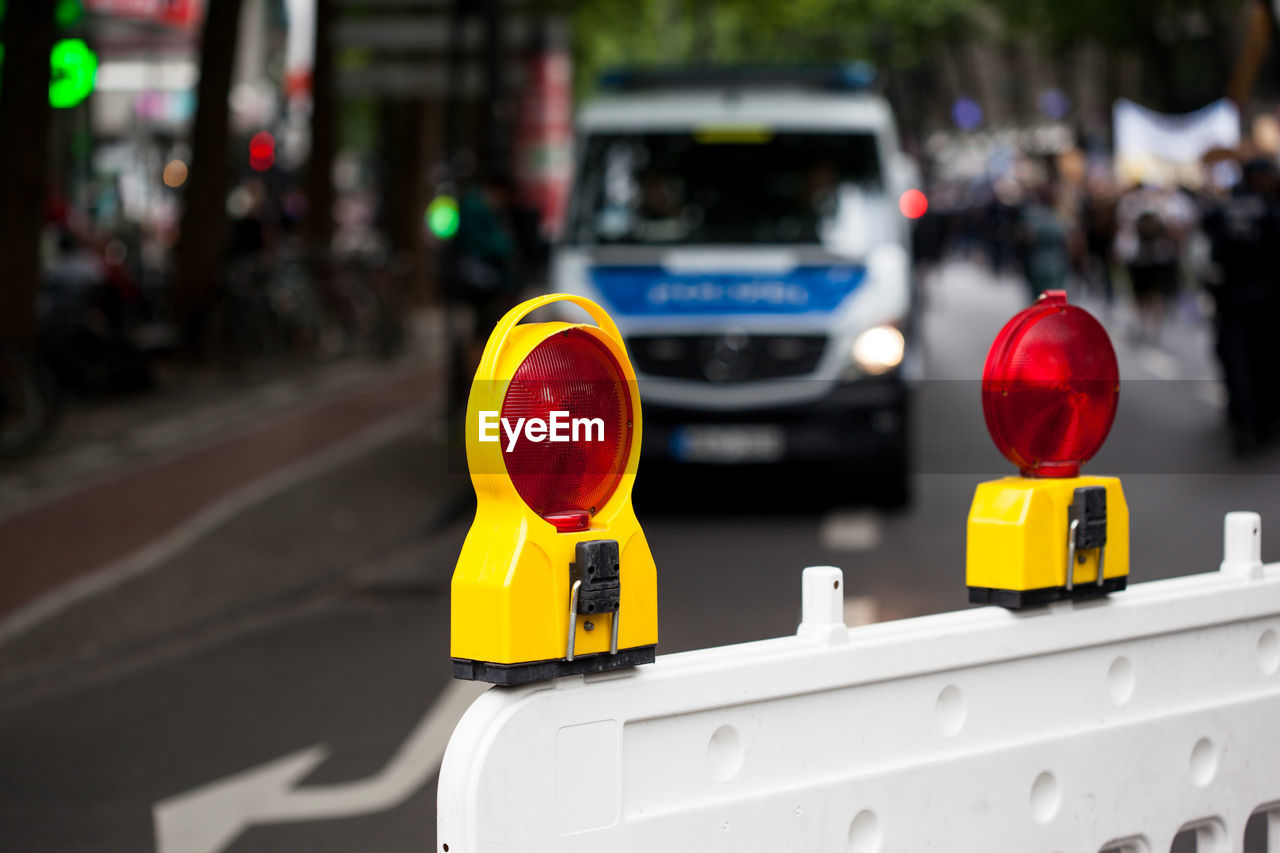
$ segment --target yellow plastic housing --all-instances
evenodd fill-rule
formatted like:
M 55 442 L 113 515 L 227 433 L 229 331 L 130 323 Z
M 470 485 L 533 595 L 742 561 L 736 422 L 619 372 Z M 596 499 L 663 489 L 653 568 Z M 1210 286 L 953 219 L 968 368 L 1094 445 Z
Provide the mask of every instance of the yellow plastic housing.
M 503 665 L 565 659 L 569 625 L 570 569 L 578 541 L 616 539 L 620 553 L 619 650 L 657 644 L 656 570 L 647 542 L 633 511 L 631 497 L 641 447 L 641 406 L 633 370 L 617 327 L 602 308 L 583 297 L 555 294 L 529 300 L 511 310 L 499 323 L 488 341 L 469 396 L 466 424 L 467 458 L 478 506 L 453 575 L 451 587 L 451 657 Z M 520 497 L 506 472 L 501 442 L 479 442 L 479 411 L 501 411 L 505 392 L 516 369 L 539 343 L 559 331 L 578 327 L 603 343 L 621 367 L 631 396 L 632 428 L 630 451 L 620 482 L 584 531 L 563 533 L 532 511 Z M 576 617 L 575 658 L 610 651 L 611 615 Z M 517 324 L 529 312 L 557 301 L 570 301 L 587 311 L 597 326 L 559 322 Z M 585 630 L 589 620 L 595 630 Z
M 978 484 L 967 521 L 966 580 L 969 589 L 1015 591 L 1051 591 L 1035 600 L 1042 601 L 1070 596 L 1051 594 L 1055 590 L 1065 590 L 1067 575 L 1068 512 L 1076 487 L 1099 486 L 1106 488 L 1107 516 L 1107 537 L 1103 564 L 1105 581 L 1126 578 L 1129 572 L 1129 522 L 1127 506 L 1119 478 L 1082 476 L 1071 478 L 1034 478 L 1012 477 Z M 1079 597 L 1097 585 L 1099 551 L 1095 549 L 1081 552 L 1074 568 L 1073 584 Z

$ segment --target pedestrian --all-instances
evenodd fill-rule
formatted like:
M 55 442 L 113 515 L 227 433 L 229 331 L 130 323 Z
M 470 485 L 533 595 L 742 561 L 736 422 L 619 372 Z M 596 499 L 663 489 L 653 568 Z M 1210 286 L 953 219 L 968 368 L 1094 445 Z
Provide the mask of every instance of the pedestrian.
M 1212 244 L 1212 258 L 1221 270 L 1220 284 L 1215 287 L 1217 348 L 1229 397 L 1228 413 L 1234 450 L 1242 453 L 1258 449 L 1272 438 L 1275 420 L 1280 413 L 1280 359 L 1276 353 L 1275 330 L 1280 319 L 1280 285 L 1277 280 L 1280 257 L 1280 207 L 1276 200 L 1277 182 L 1276 169 L 1269 160 L 1254 160 L 1245 166 L 1241 183 L 1208 217 L 1205 227 Z
M 1067 226 L 1054 209 L 1055 190 L 1052 184 L 1046 182 L 1035 190 L 1024 207 L 1018 229 L 1019 243 L 1025 278 L 1030 290 L 1030 301 L 1034 302 L 1044 291 L 1065 289 L 1070 263 Z
M 1110 179 L 1104 175 L 1095 175 L 1089 179 L 1081 213 L 1085 240 L 1084 279 L 1090 289 L 1100 294 L 1109 309 L 1115 296 L 1111 272 L 1112 252 L 1116 236 L 1116 198 Z
M 1158 341 L 1163 325 L 1167 306 L 1177 293 L 1179 277 L 1180 236 L 1196 221 L 1189 202 L 1179 192 L 1138 184 L 1122 196 L 1117 205 L 1117 223 L 1116 254 L 1124 264 L 1128 273 L 1138 313 L 1137 337 L 1152 343 Z
M 1016 266 L 1016 258 L 1018 251 L 1017 232 L 1024 202 L 1022 187 L 1014 176 L 1006 175 L 995 181 L 989 201 L 984 205 L 982 226 L 991 272 L 998 277 L 1004 275 Z
M 514 186 L 509 176 L 499 171 L 485 171 L 463 194 L 459 204 L 459 224 L 454 247 L 456 254 L 454 289 L 458 297 L 471 311 L 470 340 L 467 346 L 467 362 L 471 368 L 478 364 L 485 341 L 503 315 L 514 305 L 521 283 L 516 227 L 512 217 Z

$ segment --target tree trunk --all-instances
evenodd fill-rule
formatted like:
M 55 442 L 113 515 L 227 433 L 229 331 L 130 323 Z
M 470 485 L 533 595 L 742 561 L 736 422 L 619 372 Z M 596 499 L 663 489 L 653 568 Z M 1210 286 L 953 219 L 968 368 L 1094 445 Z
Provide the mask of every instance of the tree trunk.
M 334 192 L 332 177 L 335 152 L 335 96 L 333 66 L 332 31 L 334 6 L 333 0 L 316 0 L 315 19 L 315 46 L 312 77 L 311 143 L 307 176 L 309 205 L 308 222 L 308 236 L 317 249 L 327 250 L 332 244 Z
M 715 5 L 713 0 L 694 0 L 692 8 L 693 20 L 693 28 L 691 50 L 691 59 L 695 64 L 704 65 L 711 65 L 714 54 L 714 19 Z
M 1247 10 L 1248 21 L 1243 45 L 1239 46 L 1225 94 L 1243 110 L 1248 105 L 1253 88 L 1273 34 L 1272 20 L 1262 3 L 1251 3 Z
M 424 120 L 427 113 L 425 102 L 416 100 L 392 101 L 383 104 L 383 141 L 384 171 L 382 180 L 384 197 L 384 225 L 390 247 L 396 252 L 414 252 L 422 240 L 422 219 L 425 203 L 422 195 L 423 177 L 427 170 L 424 140 Z
M 176 256 L 175 311 L 187 346 L 194 354 L 203 355 L 204 331 L 208 310 L 222 271 L 221 260 L 224 254 L 227 222 L 225 207 L 228 190 L 228 100 L 242 0 L 219 0 L 207 4 L 201 43 L 201 72 L 197 90 L 197 107 L 192 135 L 192 159 Z
M 0 347 L 33 348 L 38 340 L 36 302 L 41 280 L 40 242 L 46 199 L 50 114 L 49 98 L 50 60 L 54 30 L 52 2 L 10 2 L 2 33 L 6 51 L 0 99 L 0 182 L 0 257 L 3 261 L 3 271 L 0 275 Z
M 503 10 L 502 0 L 482 0 L 482 87 L 478 127 L 476 132 L 480 171 L 501 169 L 510 162 L 510 147 L 507 143 L 506 134 L 508 127 L 505 96 L 504 75 Z

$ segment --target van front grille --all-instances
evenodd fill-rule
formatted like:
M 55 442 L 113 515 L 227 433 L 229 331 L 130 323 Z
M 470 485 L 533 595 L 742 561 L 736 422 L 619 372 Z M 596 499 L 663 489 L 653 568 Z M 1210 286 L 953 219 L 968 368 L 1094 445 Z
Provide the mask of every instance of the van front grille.
M 811 373 L 817 368 L 826 346 L 827 337 L 819 335 L 752 335 L 732 331 L 720 334 L 634 336 L 628 339 L 628 350 L 638 371 L 653 377 L 686 379 L 720 383 L 764 380 L 803 376 Z

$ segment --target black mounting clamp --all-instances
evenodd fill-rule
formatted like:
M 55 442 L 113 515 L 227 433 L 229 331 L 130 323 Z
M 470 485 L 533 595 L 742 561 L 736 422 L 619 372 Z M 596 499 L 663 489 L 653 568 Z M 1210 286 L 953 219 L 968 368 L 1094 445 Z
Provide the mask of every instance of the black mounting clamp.
M 566 660 L 574 661 L 577 617 L 611 614 L 610 655 L 616 655 L 618 651 L 618 635 L 620 600 L 620 550 L 617 540 L 604 539 L 578 542 L 575 546 L 575 561 L 569 564 L 571 585 Z
M 1106 504 L 1106 489 L 1102 486 L 1085 486 L 1074 489 L 1072 504 L 1068 508 L 1068 532 L 1066 576 L 1065 589 L 1071 591 L 1074 587 L 1075 562 L 1080 551 L 1098 549 L 1097 585 L 1102 586 L 1104 582 L 1104 563 L 1107 527 Z

